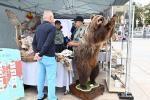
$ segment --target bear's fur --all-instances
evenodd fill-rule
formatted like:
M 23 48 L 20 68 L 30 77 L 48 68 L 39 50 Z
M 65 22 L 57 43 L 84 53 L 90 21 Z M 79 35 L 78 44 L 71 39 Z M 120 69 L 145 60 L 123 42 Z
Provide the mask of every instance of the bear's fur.
M 86 87 L 85 85 L 88 80 L 89 77 L 92 84 L 95 84 L 95 79 L 97 76 L 99 72 L 98 61 L 98 54 L 100 49 L 103 45 L 103 43 L 110 39 L 113 33 L 114 28 L 115 24 L 115 17 L 111 18 L 106 25 L 106 21 L 103 16 L 97 15 L 96 15 L 92 17 L 91 21 L 88 26 L 82 39 L 79 46 L 75 49 L 75 61 L 77 69 L 78 74 L 79 76 L 79 80 L 81 88 L 86 89 Z

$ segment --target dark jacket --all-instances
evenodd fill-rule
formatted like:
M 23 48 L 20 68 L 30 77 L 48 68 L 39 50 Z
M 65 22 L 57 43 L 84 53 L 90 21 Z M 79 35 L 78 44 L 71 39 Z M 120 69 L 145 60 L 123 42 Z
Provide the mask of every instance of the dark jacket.
M 39 55 L 40 57 L 43 56 L 43 55 L 52 57 L 55 56 L 55 45 L 54 41 L 55 37 L 55 30 L 56 30 L 54 26 L 50 23 L 47 21 L 45 21 L 37 27 L 34 38 L 32 43 L 33 49 L 34 52 L 37 53 L 39 52 L 40 53 Z

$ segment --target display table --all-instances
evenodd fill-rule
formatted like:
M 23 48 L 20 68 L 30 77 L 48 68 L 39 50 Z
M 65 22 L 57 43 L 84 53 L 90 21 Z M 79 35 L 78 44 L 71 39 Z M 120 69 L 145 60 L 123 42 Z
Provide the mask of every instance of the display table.
M 23 80 L 24 84 L 34 86 L 36 86 L 37 81 L 37 77 L 38 63 L 36 62 L 22 62 L 23 66 Z M 66 90 L 69 91 L 69 86 L 73 81 L 72 79 L 73 75 L 73 71 L 69 71 L 64 67 L 62 63 L 58 62 L 57 63 L 57 74 L 56 83 L 56 87 L 62 87 L 66 86 Z M 46 80 L 45 85 L 47 85 L 47 81 Z

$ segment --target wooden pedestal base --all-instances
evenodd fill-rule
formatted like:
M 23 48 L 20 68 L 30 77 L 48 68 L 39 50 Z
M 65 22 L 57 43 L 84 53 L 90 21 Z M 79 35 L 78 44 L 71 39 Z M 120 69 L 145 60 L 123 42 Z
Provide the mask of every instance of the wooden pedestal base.
M 99 87 L 95 88 L 88 92 L 84 92 L 77 89 L 76 88 L 76 84 L 72 84 L 71 86 L 70 84 L 70 92 L 74 95 L 82 99 L 83 100 L 92 100 L 96 97 L 103 94 L 104 90 L 104 85 L 101 85 L 100 83 Z

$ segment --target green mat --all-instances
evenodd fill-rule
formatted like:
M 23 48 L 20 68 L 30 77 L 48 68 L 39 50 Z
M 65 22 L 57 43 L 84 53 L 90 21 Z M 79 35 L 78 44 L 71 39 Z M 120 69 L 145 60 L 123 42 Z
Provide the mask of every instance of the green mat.
M 76 89 L 77 89 L 84 92 L 88 92 L 97 87 L 99 87 L 99 84 L 95 83 L 97 84 L 90 84 L 90 82 L 88 82 L 85 84 L 87 87 L 87 89 L 82 89 L 80 85 L 81 84 L 76 85 Z

